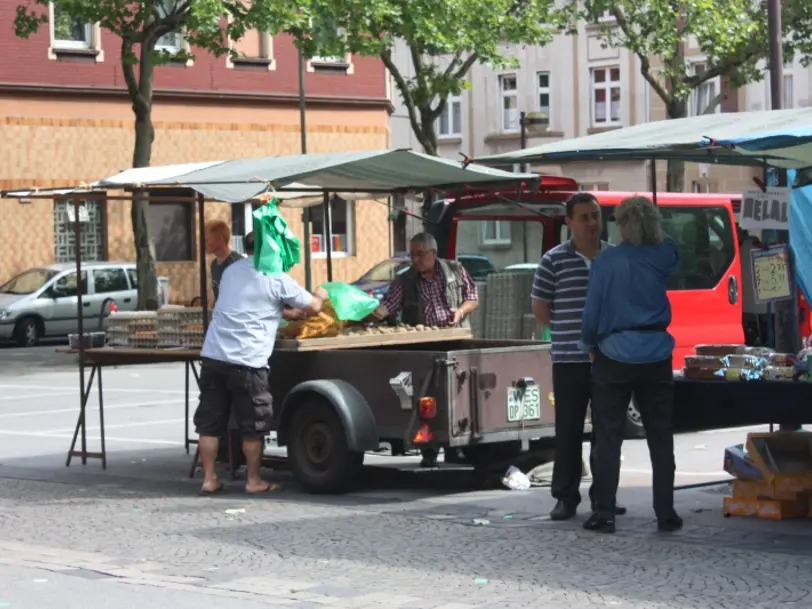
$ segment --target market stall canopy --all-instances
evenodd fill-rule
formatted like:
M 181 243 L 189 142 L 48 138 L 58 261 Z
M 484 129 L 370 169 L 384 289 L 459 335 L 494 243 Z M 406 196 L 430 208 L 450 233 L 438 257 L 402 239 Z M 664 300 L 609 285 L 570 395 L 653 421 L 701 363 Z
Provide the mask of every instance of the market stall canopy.
M 327 191 L 348 198 L 362 198 L 357 193 L 362 193 L 365 198 L 374 198 L 373 194 L 428 189 L 442 190 L 467 186 L 489 187 L 525 184 L 532 188 L 538 181 L 537 175 L 507 172 L 483 166 L 444 159 L 404 149 L 282 156 L 130 169 L 81 188 L 85 191 L 163 187 L 188 187 L 212 199 L 234 203 L 247 201 L 267 192 L 273 192 L 282 200 L 288 193 L 301 198 Z M 66 195 L 83 192 L 78 189 L 60 192 Z M 26 196 L 17 191 L 7 196 Z
M 590 161 L 673 159 L 689 162 L 755 166 L 767 164 L 777 167 L 798 169 L 812 166 L 812 107 L 784 110 L 711 114 L 688 118 L 657 121 L 613 130 L 598 134 L 564 140 L 512 152 L 478 158 L 477 162 L 492 164 L 543 163 Z

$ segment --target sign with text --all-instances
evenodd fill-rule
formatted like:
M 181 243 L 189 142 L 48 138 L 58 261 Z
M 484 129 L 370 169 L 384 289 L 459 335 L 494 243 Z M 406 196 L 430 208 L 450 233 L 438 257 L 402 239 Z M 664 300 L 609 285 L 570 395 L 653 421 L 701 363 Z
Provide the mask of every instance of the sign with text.
M 743 193 L 742 198 L 740 225 L 744 230 L 789 230 L 789 222 L 790 188 L 781 187 L 771 187 L 763 191 L 759 188 L 748 189 Z
M 764 249 L 752 249 L 751 254 L 751 263 L 753 271 L 753 288 L 756 302 L 762 304 L 791 298 L 791 291 L 788 250 L 788 245 L 777 245 Z

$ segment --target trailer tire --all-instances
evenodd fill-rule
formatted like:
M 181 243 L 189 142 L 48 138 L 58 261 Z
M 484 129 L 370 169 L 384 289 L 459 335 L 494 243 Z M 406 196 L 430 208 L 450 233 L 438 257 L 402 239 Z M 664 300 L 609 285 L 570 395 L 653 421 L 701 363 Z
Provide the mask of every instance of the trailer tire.
M 331 404 L 321 396 L 313 396 L 305 399 L 298 404 L 290 420 L 287 447 L 291 468 L 297 480 L 308 492 L 316 494 L 338 494 L 346 492 L 351 484 L 355 480 L 363 464 L 364 452 L 351 452 L 348 447 L 346 431 L 339 416 Z
M 627 410 L 627 415 L 624 433 L 624 439 L 640 439 L 645 438 L 645 430 L 643 426 L 642 419 L 639 408 L 634 397 L 633 397 Z

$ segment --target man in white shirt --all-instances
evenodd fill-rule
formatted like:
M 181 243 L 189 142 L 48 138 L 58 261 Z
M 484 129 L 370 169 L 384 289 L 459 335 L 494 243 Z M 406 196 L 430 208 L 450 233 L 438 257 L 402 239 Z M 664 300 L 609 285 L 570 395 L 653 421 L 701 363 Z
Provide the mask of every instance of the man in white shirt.
M 250 494 L 272 491 L 272 486 L 261 479 L 261 461 L 264 439 L 271 431 L 272 403 L 268 382 L 269 364 L 280 320 L 301 318 L 319 313 L 328 295 L 320 287 L 312 295 L 286 274 L 264 275 L 253 267 L 253 233 L 245 237 L 246 258 L 232 263 L 223 274 L 217 299 L 201 353 L 200 400 L 194 417 L 204 475 L 201 493 L 207 495 L 219 492 L 223 487 L 216 474 L 215 465 L 220 439 L 225 433 L 232 408 L 243 439 L 242 445 L 247 471 L 245 490 Z

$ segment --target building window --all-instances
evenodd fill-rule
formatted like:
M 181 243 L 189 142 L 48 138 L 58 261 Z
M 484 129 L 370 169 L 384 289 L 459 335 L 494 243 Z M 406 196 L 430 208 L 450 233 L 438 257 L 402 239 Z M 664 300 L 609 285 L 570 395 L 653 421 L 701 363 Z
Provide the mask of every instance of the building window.
M 62 9 L 57 4 L 53 4 L 53 43 L 55 48 L 64 49 L 91 49 L 93 29 L 91 24 L 87 24 L 72 16 Z
M 345 71 L 350 75 L 353 70 L 351 61 L 351 57 L 348 53 L 347 55 L 315 55 L 309 59 L 307 69 L 312 72 L 318 70 L 338 70 Z M 322 35 L 325 46 L 329 46 L 331 40 L 340 39 L 345 35 L 343 28 L 337 26 L 333 18 L 326 18 L 317 23 L 311 20 L 311 32 L 315 32 L 318 39 L 318 32 L 333 32 L 334 34 Z
M 517 78 L 515 74 L 499 75 L 499 83 L 501 106 L 501 126 L 503 131 L 508 132 L 518 130 L 519 124 Z
M 155 197 L 156 201 L 150 201 L 148 212 L 148 224 L 151 238 L 154 244 L 156 261 L 190 261 L 195 260 L 193 226 L 194 221 L 193 206 L 194 197 L 192 191 L 185 189 L 156 189 L 149 192 L 150 197 Z
M 81 225 L 81 242 L 80 253 L 83 261 L 99 261 L 105 258 L 104 244 L 105 218 L 105 201 L 96 200 L 82 201 L 79 208 L 79 221 Z M 73 200 L 56 200 L 54 204 L 54 253 L 55 261 L 59 263 L 76 261 L 75 234 L 75 208 Z
M 511 243 L 511 223 L 507 221 L 489 220 L 481 223 L 481 244 L 485 246 L 509 246 Z
M 446 100 L 446 104 L 444 109 L 438 120 L 437 127 L 437 133 L 440 138 L 449 137 L 459 137 L 462 133 L 462 122 L 461 111 L 462 103 L 460 95 L 450 95 Z
M 232 53 L 227 56 L 227 68 L 256 66 L 270 70 L 274 70 L 276 66 L 273 51 L 273 39 L 270 34 L 264 33 L 257 30 L 247 30 L 239 40 L 233 40 L 229 42 Z
M 155 49 L 159 51 L 164 51 L 173 54 L 180 53 L 183 47 L 183 39 L 181 30 L 177 30 L 168 33 L 160 37 L 156 42 Z M 176 0 L 159 0 L 157 4 L 157 9 L 161 17 L 166 17 L 172 14 L 175 10 Z
M 785 109 L 789 109 L 794 107 L 794 81 L 793 74 L 783 73 L 783 80 L 782 107 Z
M 550 72 L 537 72 L 537 101 L 538 99 L 537 109 L 549 122 L 550 118 L 551 97 L 550 82 Z
M 352 255 L 353 221 L 353 206 L 348 202 L 334 195 L 330 203 L 330 212 L 331 220 L 330 231 L 332 239 L 331 256 L 336 257 L 347 257 Z M 318 257 L 326 257 L 328 238 L 323 206 L 313 206 L 311 210 L 311 253 Z
M 594 127 L 601 127 L 621 124 L 620 106 L 621 98 L 620 67 L 609 67 L 593 68 L 591 72 L 592 92 L 592 122 Z
M 717 99 L 721 89 L 721 82 L 719 76 L 704 82 L 694 89 L 689 99 L 689 114 L 692 116 L 701 116 L 707 112 L 711 113 L 715 113 L 721 110 L 720 100 Z M 706 63 L 694 63 L 691 68 L 694 74 L 699 75 L 705 72 L 707 68 Z

